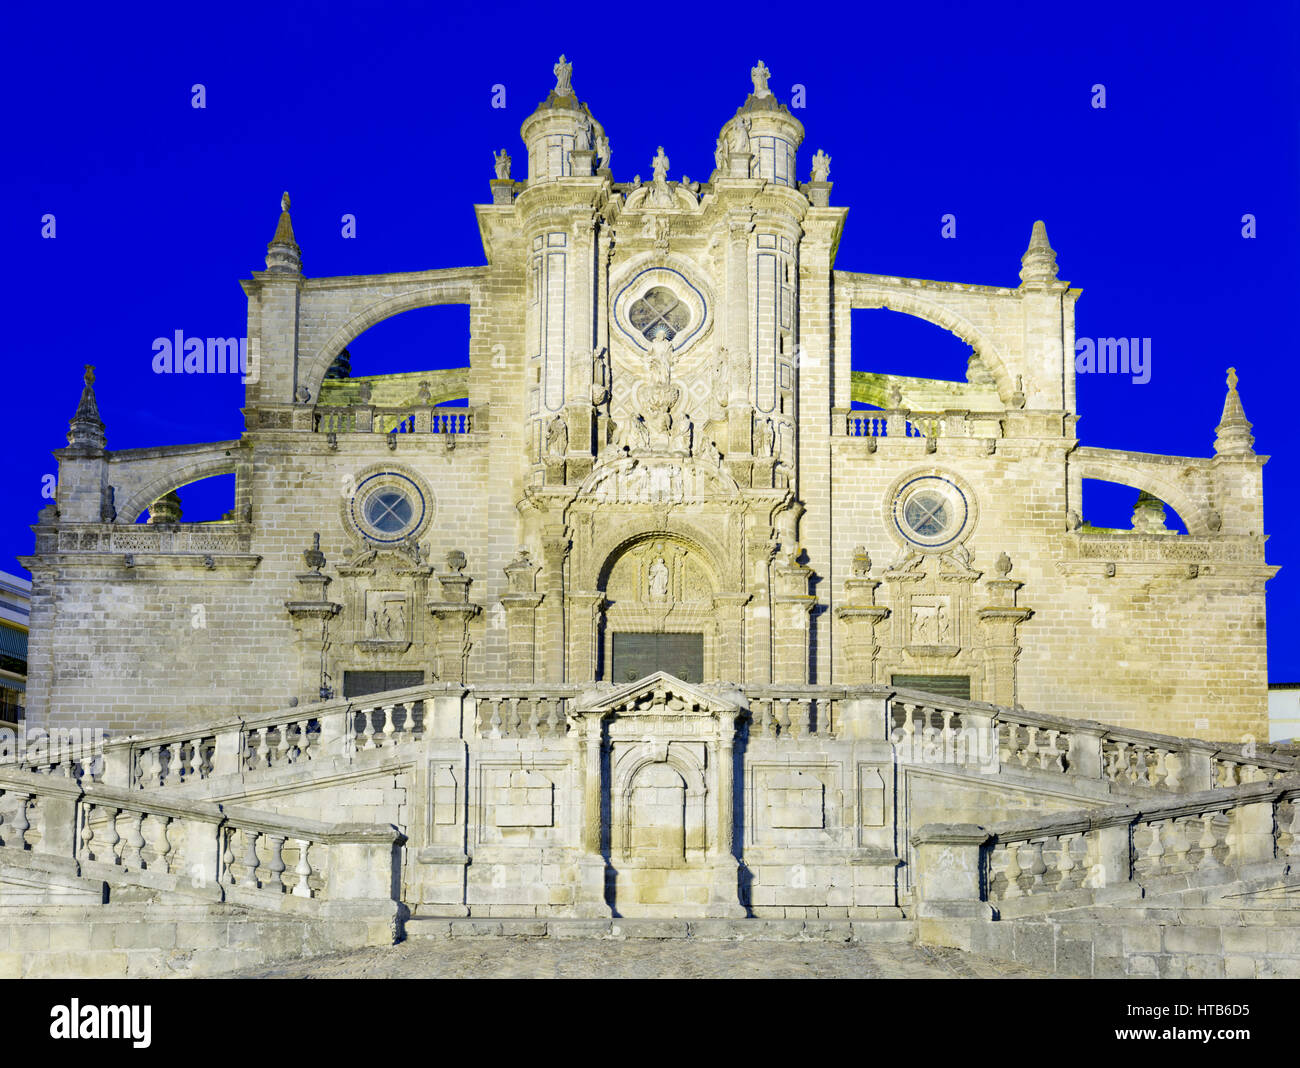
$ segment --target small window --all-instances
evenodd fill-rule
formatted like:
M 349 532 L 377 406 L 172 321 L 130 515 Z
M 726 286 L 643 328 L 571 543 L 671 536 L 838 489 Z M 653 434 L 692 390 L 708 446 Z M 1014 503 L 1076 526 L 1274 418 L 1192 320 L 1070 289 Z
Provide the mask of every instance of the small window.
M 365 519 L 375 528 L 384 533 L 395 533 L 405 528 L 410 524 L 413 514 L 413 507 L 408 497 L 399 490 L 385 489 L 368 497 L 365 508 Z

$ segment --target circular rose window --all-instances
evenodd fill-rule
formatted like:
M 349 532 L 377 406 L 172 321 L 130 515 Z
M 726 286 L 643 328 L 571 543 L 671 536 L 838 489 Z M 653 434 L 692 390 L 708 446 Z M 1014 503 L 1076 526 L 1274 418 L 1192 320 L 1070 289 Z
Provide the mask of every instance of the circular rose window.
M 897 530 L 908 542 L 923 549 L 938 549 L 949 545 L 959 539 L 967 529 L 970 513 L 968 497 L 955 482 L 939 475 L 923 475 L 905 482 L 896 492 L 892 506 L 893 520 Z
M 385 471 L 370 475 L 361 481 L 351 499 L 350 516 L 358 530 L 372 541 L 387 543 L 401 542 L 417 533 L 424 523 L 427 511 L 425 493 L 414 480 L 398 472 Z

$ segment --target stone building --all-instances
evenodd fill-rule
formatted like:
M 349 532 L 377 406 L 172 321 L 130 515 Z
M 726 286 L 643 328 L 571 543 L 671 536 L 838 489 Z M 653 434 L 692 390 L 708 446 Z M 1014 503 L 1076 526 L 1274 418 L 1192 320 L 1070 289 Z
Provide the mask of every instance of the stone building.
M 807 183 L 796 178 L 803 129 L 753 68 L 753 91 L 720 130 L 710 181 L 671 180 L 666 150 L 655 153 L 649 181 L 615 182 L 607 132 L 576 96 L 562 57 L 554 89 L 523 125 L 529 178 L 516 181 L 505 149 L 478 217 L 488 264 L 393 275 L 308 279 L 285 200 L 264 270 L 248 281 L 250 374 L 240 440 L 110 452 L 90 370 L 60 460 L 59 494 L 35 527 L 28 716 L 34 726 L 106 729 L 77 749 L 51 728 L 47 745 L 9 753 L 0 730 L 0 976 L 213 974 L 263 961 L 409 937 L 496 934 L 917 941 L 971 948 L 1070 975 L 1300 975 L 1286 876 L 1300 856 L 1300 781 L 1293 747 L 1256 745 L 1267 726 L 1261 468 L 1232 374 L 1212 458 L 1165 457 L 1083 447 L 1075 437 L 1073 301 L 1041 223 L 1034 224 L 1016 287 L 920 281 L 835 268 L 845 209 L 830 206 L 829 157 L 817 151 Z M 352 378 L 346 345 L 388 316 L 442 302 L 470 306 L 468 368 Z M 887 307 L 932 321 L 971 344 L 969 380 L 949 383 L 852 370 L 851 310 Z M 1139 490 L 1131 530 L 1097 529 L 1080 514 L 1083 479 L 1118 481 Z M 177 488 L 233 471 L 236 508 L 222 522 L 185 523 Z M 1167 531 L 1167 505 L 1188 533 Z
M 720 126 L 708 182 L 673 177 L 664 147 L 648 163 L 649 181 L 615 178 L 608 132 L 577 95 L 561 59 L 554 88 L 522 125 L 528 178 L 512 178 L 509 152 L 497 152 L 489 202 L 476 207 L 486 264 L 380 275 L 309 278 L 285 198 L 264 269 L 247 279 L 249 378 L 239 440 L 110 451 L 89 372 L 59 463 L 58 497 L 35 525 L 28 715 L 33 723 L 99 726 L 118 733 L 432 682 L 552 686 L 635 680 L 661 670 L 684 681 L 738 686 L 891 685 L 1202 738 L 1266 737 L 1265 582 L 1261 465 L 1231 374 L 1212 457 L 1161 456 L 1088 447 L 1075 436 L 1074 304 L 1080 292 L 1061 280 L 1043 222 L 1034 223 L 1015 286 L 939 282 L 846 270 L 835 258 L 848 209 L 831 205 L 830 157 L 803 151 L 804 127 L 770 90 L 760 62 L 743 105 Z M 472 334 L 465 368 L 349 378 L 346 346 L 374 323 L 415 308 L 468 304 Z M 951 331 L 972 346 L 966 382 L 940 382 L 852 368 L 851 311 L 888 307 Z M 1084 521 L 1082 480 L 1118 481 L 1142 493 L 1130 530 L 1097 529 Z M 174 491 L 200 478 L 235 473 L 236 509 L 220 522 L 184 523 Z M 1178 512 L 1186 534 L 1165 529 L 1165 506 Z

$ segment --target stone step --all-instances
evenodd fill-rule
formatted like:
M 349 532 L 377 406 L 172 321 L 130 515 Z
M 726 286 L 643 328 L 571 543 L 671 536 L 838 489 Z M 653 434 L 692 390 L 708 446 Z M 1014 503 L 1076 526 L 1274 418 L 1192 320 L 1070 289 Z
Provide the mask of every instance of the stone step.
M 701 919 L 681 920 L 628 918 L 602 919 L 539 917 L 503 918 L 464 918 L 414 917 L 405 922 L 407 939 L 487 937 L 527 937 L 619 939 L 693 939 L 705 941 L 735 941 L 746 940 L 779 941 L 881 942 L 911 943 L 914 939 L 914 924 L 901 918 L 865 920 L 732 919 Z

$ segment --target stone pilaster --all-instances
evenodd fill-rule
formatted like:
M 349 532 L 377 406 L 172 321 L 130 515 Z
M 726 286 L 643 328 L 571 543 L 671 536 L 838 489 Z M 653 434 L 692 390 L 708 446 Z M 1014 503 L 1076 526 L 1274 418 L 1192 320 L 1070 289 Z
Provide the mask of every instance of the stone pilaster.
M 466 663 L 471 645 L 469 630 L 470 622 L 481 612 L 481 606 L 469 602 L 469 589 L 473 579 L 460 573 L 466 565 L 465 554 L 454 550 L 447 556 L 448 572 L 436 575 L 442 591 L 440 600 L 430 600 L 426 606 L 438 624 L 437 645 L 437 675 L 440 681 L 464 683 L 466 679 Z

